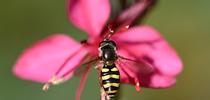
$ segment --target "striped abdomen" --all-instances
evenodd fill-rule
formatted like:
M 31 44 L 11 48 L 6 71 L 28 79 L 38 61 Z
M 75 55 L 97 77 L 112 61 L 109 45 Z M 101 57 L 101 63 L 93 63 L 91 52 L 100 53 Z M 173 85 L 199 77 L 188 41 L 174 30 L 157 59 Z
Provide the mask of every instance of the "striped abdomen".
M 108 65 L 104 64 L 104 65 L 101 71 L 101 81 L 103 82 L 101 82 L 104 89 L 106 93 L 109 97 L 110 98 L 114 98 L 116 96 L 116 92 L 117 93 L 120 86 L 120 74 L 118 68 L 114 65 L 116 64 Z

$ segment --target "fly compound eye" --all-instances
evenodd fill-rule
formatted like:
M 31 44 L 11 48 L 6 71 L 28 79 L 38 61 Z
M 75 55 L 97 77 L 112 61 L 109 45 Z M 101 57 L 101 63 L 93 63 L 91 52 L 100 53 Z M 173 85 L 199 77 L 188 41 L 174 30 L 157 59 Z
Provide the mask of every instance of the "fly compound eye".
M 113 41 L 109 41 L 110 43 L 111 44 L 116 47 L 116 43 Z
M 99 47 L 104 47 L 102 46 L 109 45 L 110 44 L 110 40 L 108 39 L 104 39 L 101 43 L 100 41 Z
M 106 41 L 102 41 L 101 43 L 100 41 L 99 47 L 103 47 L 106 43 Z
M 100 49 L 116 49 L 116 43 L 115 42 L 111 40 L 106 39 L 100 43 L 99 46 Z

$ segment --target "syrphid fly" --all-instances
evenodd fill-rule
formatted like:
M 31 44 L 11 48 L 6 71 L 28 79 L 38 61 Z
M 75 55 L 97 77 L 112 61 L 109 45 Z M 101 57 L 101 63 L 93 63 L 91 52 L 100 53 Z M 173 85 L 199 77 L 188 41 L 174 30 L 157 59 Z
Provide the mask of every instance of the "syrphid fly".
M 111 38 L 114 34 L 116 32 L 110 27 L 108 27 L 108 31 L 104 34 L 104 39 L 99 43 L 98 47 L 99 55 L 98 53 L 98 58 L 91 60 L 84 64 L 96 63 L 96 67 L 99 71 L 99 78 L 100 84 L 102 88 L 102 93 L 103 91 L 106 95 L 105 100 L 111 100 L 115 99 L 118 93 L 120 86 L 120 70 L 123 70 L 122 68 L 120 69 L 118 65 L 124 66 L 130 64 L 130 66 L 135 66 L 132 64 L 144 64 L 143 62 L 139 62 L 129 58 L 122 56 L 117 53 L 118 47 L 117 43 Z M 115 31 L 126 31 L 129 27 L 129 26 L 125 26 L 118 30 Z M 139 84 L 140 83 L 136 84 L 139 85 Z M 130 77 L 132 77 L 131 75 Z M 145 64 L 146 66 L 146 63 Z

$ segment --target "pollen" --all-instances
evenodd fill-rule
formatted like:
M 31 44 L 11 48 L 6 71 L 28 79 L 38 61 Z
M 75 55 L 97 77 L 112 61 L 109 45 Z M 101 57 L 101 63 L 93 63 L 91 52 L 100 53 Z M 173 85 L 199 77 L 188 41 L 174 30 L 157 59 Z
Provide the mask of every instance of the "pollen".
M 44 85 L 42 89 L 43 91 L 47 91 L 49 89 L 50 85 L 57 85 L 64 82 L 65 81 L 64 78 L 58 78 L 55 76 L 54 76 L 45 84 Z

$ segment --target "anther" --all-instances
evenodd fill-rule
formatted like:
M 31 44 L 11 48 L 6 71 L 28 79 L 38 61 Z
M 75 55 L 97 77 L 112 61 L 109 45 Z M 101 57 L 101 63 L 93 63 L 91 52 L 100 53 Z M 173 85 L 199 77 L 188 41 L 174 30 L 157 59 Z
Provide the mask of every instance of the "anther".
M 49 87 L 50 87 L 50 83 L 46 83 L 43 87 L 42 90 L 44 91 L 48 91 Z
M 137 92 L 138 91 L 139 93 L 140 89 L 141 91 L 140 84 L 138 81 L 135 86 Z
M 49 89 L 50 85 L 57 85 L 64 82 L 65 81 L 64 78 L 58 78 L 55 76 L 54 76 L 48 81 L 50 82 L 48 82 L 44 85 L 42 89 L 43 91 L 47 91 Z
M 131 26 L 128 25 L 126 25 L 125 28 L 127 29 Z
M 64 78 L 58 78 L 54 76 L 53 76 L 51 80 L 50 81 L 53 85 L 57 85 L 64 82 L 65 81 Z
M 109 32 L 114 33 L 114 31 L 111 26 L 108 26 Z
M 115 33 L 113 32 L 115 31 L 110 29 L 110 32 L 113 33 Z

